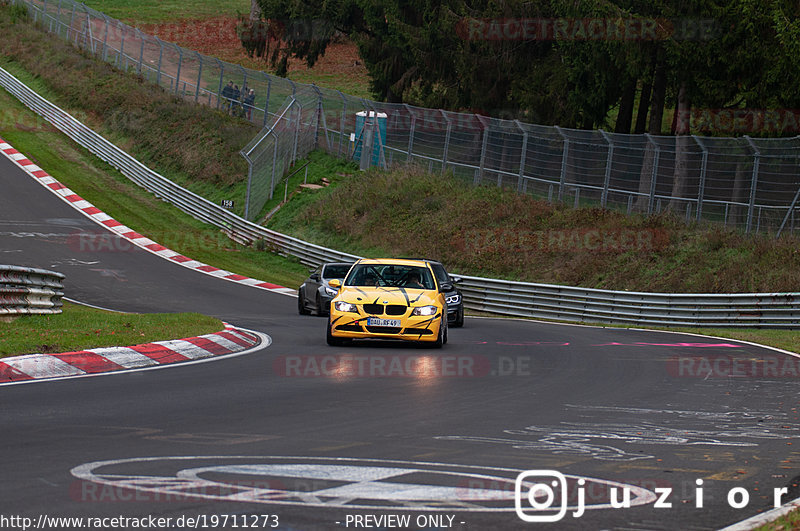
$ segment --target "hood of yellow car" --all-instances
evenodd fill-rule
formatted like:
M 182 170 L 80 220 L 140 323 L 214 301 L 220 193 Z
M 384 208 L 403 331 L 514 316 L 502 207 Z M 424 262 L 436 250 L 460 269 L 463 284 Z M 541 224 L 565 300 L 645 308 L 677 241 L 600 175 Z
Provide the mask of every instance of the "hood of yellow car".
M 393 287 L 344 287 L 336 299 L 354 304 L 382 304 L 415 306 L 421 306 L 433 304 L 437 304 L 438 292 L 431 290 L 413 289 Z

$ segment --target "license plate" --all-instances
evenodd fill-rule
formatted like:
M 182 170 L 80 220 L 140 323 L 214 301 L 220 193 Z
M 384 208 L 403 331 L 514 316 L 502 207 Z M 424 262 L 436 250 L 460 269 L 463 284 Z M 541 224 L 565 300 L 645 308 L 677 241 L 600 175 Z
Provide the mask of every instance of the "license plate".
M 368 326 L 383 327 L 401 327 L 401 320 L 397 319 L 390 319 L 372 318 L 368 318 Z

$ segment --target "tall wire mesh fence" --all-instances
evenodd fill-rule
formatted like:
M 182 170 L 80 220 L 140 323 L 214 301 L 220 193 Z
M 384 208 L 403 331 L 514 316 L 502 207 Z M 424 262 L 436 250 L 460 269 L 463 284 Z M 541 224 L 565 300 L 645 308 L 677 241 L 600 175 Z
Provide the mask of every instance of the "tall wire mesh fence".
M 247 203 L 248 217 L 255 218 L 292 162 L 318 147 L 340 157 L 353 157 L 365 125 L 358 115 L 381 116 L 378 159 L 380 165 L 416 164 L 433 173 L 449 171 L 469 183 L 513 188 L 520 192 L 577 206 L 591 204 L 629 212 L 658 213 L 669 210 L 691 221 L 711 220 L 748 231 L 794 231 L 800 228 L 800 137 L 773 139 L 682 136 L 631 135 L 537 125 L 470 114 L 369 101 L 312 85 L 305 85 L 209 57 L 146 34 L 72 0 L 14 0 L 28 7 L 32 17 L 49 31 L 126 71 L 135 72 L 178 96 L 236 114 L 265 127 L 243 151 L 251 165 Z

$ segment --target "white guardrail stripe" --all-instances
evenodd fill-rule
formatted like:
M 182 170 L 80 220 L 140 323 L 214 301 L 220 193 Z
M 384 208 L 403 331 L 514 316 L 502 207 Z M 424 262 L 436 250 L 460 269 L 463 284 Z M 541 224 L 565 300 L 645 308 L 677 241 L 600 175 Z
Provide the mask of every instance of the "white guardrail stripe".
M 647 325 L 800 328 L 800 292 L 739 294 L 668 294 L 603 290 L 521 282 L 462 275 L 463 281 L 459 286 L 463 293 L 465 307 L 498 314 L 566 321 Z M 251 244 L 260 240 L 281 254 L 297 257 L 302 263 L 312 267 L 328 261 L 352 261 L 361 257 L 312 244 L 265 228 L 248 221 L 181 187 L 148 168 L 58 107 L 41 97 L 6 71 L 0 67 L 0 84 L 32 110 L 46 119 L 68 136 L 100 158 L 113 166 L 135 183 L 199 220 L 220 228 L 231 238 L 243 244 Z
M 63 282 L 65 276 L 60 273 L 40 269 L 7 265 L 0 265 L 0 315 L 33 314 L 53 314 L 62 312 Z

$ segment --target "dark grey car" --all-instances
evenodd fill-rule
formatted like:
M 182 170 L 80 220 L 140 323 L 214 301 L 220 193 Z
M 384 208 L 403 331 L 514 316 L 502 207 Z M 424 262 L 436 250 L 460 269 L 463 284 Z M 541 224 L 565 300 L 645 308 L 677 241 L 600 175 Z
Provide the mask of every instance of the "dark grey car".
M 345 262 L 326 263 L 311 271 L 311 276 L 298 288 L 298 312 L 302 315 L 308 314 L 312 311 L 321 316 L 328 316 L 331 300 L 336 296 L 337 290 L 329 286 L 328 282 L 333 279 L 344 279 L 353 263 Z
M 449 275 L 444 267 L 439 261 L 424 260 L 430 264 L 437 278 L 439 285 L 447 284 L 450 288 L 445 293 L 448 311 L 448 324 L 452 327 L 462 327 L 464 323 L 464 311 L 462 294 L 455 285 L 461 281 L 461 277 Z

